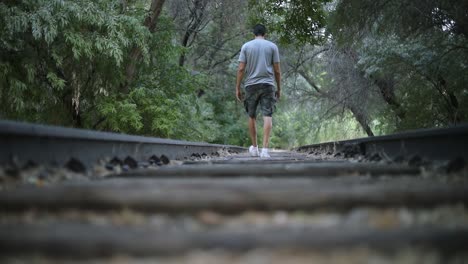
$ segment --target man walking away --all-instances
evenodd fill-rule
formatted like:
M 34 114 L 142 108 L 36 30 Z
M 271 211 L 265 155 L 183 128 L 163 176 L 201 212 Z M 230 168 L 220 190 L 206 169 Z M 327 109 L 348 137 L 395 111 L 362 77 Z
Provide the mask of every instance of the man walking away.
M 260 105 L 263 116 L 264 124 L 263 147 L 259 157 L 264 158 L 270 158 L 268 150 L 270 134 L 272 127 L 272 115 L 276 101 L 280 99 L 281 93 L 280 80 L 281 82 L 280 61 L 278 47 L 272 42 L 265 40 L 266 27 L 258 23 L 254 28 L 253 32 L 256 38 L 248 42 L 243 45 L 240 54 L 238 72 L 237 70 L 236 96 L 238 101 L 242 103 L 241 82 L 245 74 L 246 76 L 244 84 L 245 88 L 245 96 L 244 105 L 249 117 L 248 123 L 250 136 L 252 142 L 249 151 L 252 156 L 259 156 L 259 152 L 257 143 L 256 122 L 256 116 L 257 106 Z M 274 90 L 274 84 L 276 81 L 276 93 Z

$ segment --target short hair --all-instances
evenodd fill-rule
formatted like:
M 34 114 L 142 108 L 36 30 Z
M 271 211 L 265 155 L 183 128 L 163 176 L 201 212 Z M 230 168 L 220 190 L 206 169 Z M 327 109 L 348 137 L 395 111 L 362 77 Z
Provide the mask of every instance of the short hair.
M 264 36 L 266 32 L 266 27 L 264 25 L 260 24 L 256 24 L 253 29 L 253 32 L 255 36 Z

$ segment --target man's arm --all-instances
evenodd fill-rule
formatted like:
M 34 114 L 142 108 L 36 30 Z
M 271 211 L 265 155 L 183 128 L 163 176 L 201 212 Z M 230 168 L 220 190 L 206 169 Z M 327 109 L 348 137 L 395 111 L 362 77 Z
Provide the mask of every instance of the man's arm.
M 239 62 L 238 70 L 237 72 L 236 89 L 236 97 L 239 102 L 243 101 L 242 100 L 241 86 L 241 82 L 243 78 L 245 70 L 246 63 L 244 62 Z
M 280 63 L 278 62 L 273 64 L 275 79 L 277 86 L 276 96 L 278 100 L 280 99 L 281 95 L 281 76 Z

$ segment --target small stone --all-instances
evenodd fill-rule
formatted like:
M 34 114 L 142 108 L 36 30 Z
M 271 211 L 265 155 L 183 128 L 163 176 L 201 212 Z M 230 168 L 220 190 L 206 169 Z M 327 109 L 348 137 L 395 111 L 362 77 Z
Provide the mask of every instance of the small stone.
M 378 214 L 371 214 L 371 216 L 369 219 L 370 225 L 376 228 L 381 229 L 390 229 L 398 227 L 400 224 L 399 216 L 397 211 L 393 210 L 385 210 L 385 211 L 377 213 Z
M 163 154 L 160 158 L 163 164 L 166 165 L 170 163 L 170 159 L 166 156 L 164 155 Z
M 405 159 L 405 157 L 401 155 L 396 156 L 393 160 L 393 162 L 398 163 L 403 163 Z
M 369 157 L 369 160 L 372 161 L 381 161 L 382 159 L 382 157 L 377 153 L 375 153 Z
M 10 164 L 15 168 L 20 168 L 20 163 L 19 158 L 15 155 L 14 155 L 10 157 Z
M 28 177 L 26 180 L 27 183 L 32 185 L 36 185 L 38 181 L 38 179 L 34 177 Z
M 160 166 L 162 164 L 160 158 L 155 155 L 153 155 L 148 159 L 150 160 L 148 160 L 151 165 L 156 165 Z
M 139 162 L 138 165 L 139 168 L 148 168 L 150 164 L 147 162 Z
M 12 167 L 7 167 L 4 171 L 6 175 L 8 175 L 10 177 L 15 178 L 19 178 L 20 176 L 20 172 L 18 168 Z
M 48 177 L 48 173 L 45 171 L 41 171 L 38 176 L 39 181 L 40 180 L 44 180 Z
M 454 173 L 458 172 L 462 170 L 466 167 L 466 162 L 462 157 L 458 157 L 454 159 L 453 159 L 447 164 L 446 168 L 446 172 L 449 173 Z
M 105 168 L 110 171 L 113 171 L 114 169 L 114 165 L 110 163 L 106 164 L 105 163 Z
M 417 155 L 415 155 L 411 157 L 408 162 L 408 165 L 418 167 L 422 165 L 423 163 L 423 161 L 421 157 Z
M 278 225 L 286 225 L 288 222 L 288 214 L 286 212 L 280 211 L 278 212 L 276 212 L 273 216 L 273 222 Z
M 351 158 L 361 153 L 358 145 L 345 145 L 343 149 L 344 157 L 347 158 Z
M 71 158 L 65 165 L 65 167 L 74 172 L 81 173 L 85 172 L 86 170 L 86 168 L 84 164 L 80 161 L 74 158 Z
M 130 167 L 128 168 L 134 169 L 138 167 L 138 162 L 136 160 L 129 156 L 127 156 L 124 160 L 124 165 L 128 165 Z
M 29 169 L 34 168 L 38 166 L 38 164 L 31 160 L 29 160 L 23 165 L 22 169 L 26 170 Z
M 223 219 L 224 218 L 220 215 L 212 211 L 203 211 L 199 213 L 197 217 L 200 222 L 206 225 L 218 225 L 222 223 Z
M 114 165 L 115 166 L 117 165 L 122 166 L 123 164 L 123 163 L 119 158 L 115 157 L 114 158 L 110 160 L 110 164 Z

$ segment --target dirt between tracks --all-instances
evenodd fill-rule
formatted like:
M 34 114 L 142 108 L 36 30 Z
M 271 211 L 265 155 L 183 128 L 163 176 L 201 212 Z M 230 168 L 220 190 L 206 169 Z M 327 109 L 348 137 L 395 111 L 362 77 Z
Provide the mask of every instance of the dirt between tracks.
M 40 187 L 48 185 L 57 184 L 61 182 L 74 180 L 77 181 L 89 181 L 90 177 L 83 173 L 76 173 L 66 169 L 62 168 L 49 168 L 42 166 L 37 166 L 29 168 L 19 169 L 14 169 L 8 166 L 0 167 L 0 190 L 14 189 L 14 188 L 27 185 Z
M 79 173 L 71 171 L 65 168 L 55 168 L 51 167 L 37 166 L 37 167 L 15 170 L 13 170 L 7 167 L 0 167 L 0 191 L 5 190 L 14 189 L 23 186 L 30 186 L 41 187 L 59 184 L 65 182 L 75 182 L 90 181 L 104 178 L 109 175 L 115 174 L 115 171 L 120 169 L 107 170 L 104 166 L 97 166 L 90 172 Z M 435 169 L 428 168 L 430 169 L 423 169 L 421 174 L 413 177 L 413 178 L 417 177 L 426 179 L 430 179 L 442 183 L 468 183 L 468 172 L 466 169 L 455 173 L 448 173 Z M 390 179 L 396 176 L 390 176 L 383 175 L 372 177 L 377 180 L 382 179 Z M 166 166 L 178 166 L 181 164 L 174 161 L 172 164 Z M 158 168 L 148 168 L 148 170 L 156 169 Z M 368 177 L 364 175 L 361 177 Z
M 47 225 L 59 223 L 78 223 L 102 226 L 137 227 L 151 228 L 151 230 L 195 232 L 204 231 L 212 229 L 235 230 L 240 230 L 248 228 L 293 227 L 332 228 L 344 227 L 349 228 L 363 227 L 382 230 L 406 227 L 421 226 L 434 226 L 451 228 L 468 227 L 468 209 L 464 204 L 440 206 L 430 209 L 386 208 L 382 209 L 365 207 L 358 207 L 346 212 L 341 212 L 330 210 L 323 210 L 310 212 L 304 211 L 294 211 L 290 212 L 280 211 L 269 212 L 257 211 L 247 211 L 234 215 L 227 215 L 207 210 L 192 214 L 183 213 L 177 214 L 145 213 L 126 209 L 117 211 L 103 212 L 84 210 L 67 209 L 57 212 L 40 211 L 35 209 L 14 213 L 0 211 L 0 224 L 42 224 Z

